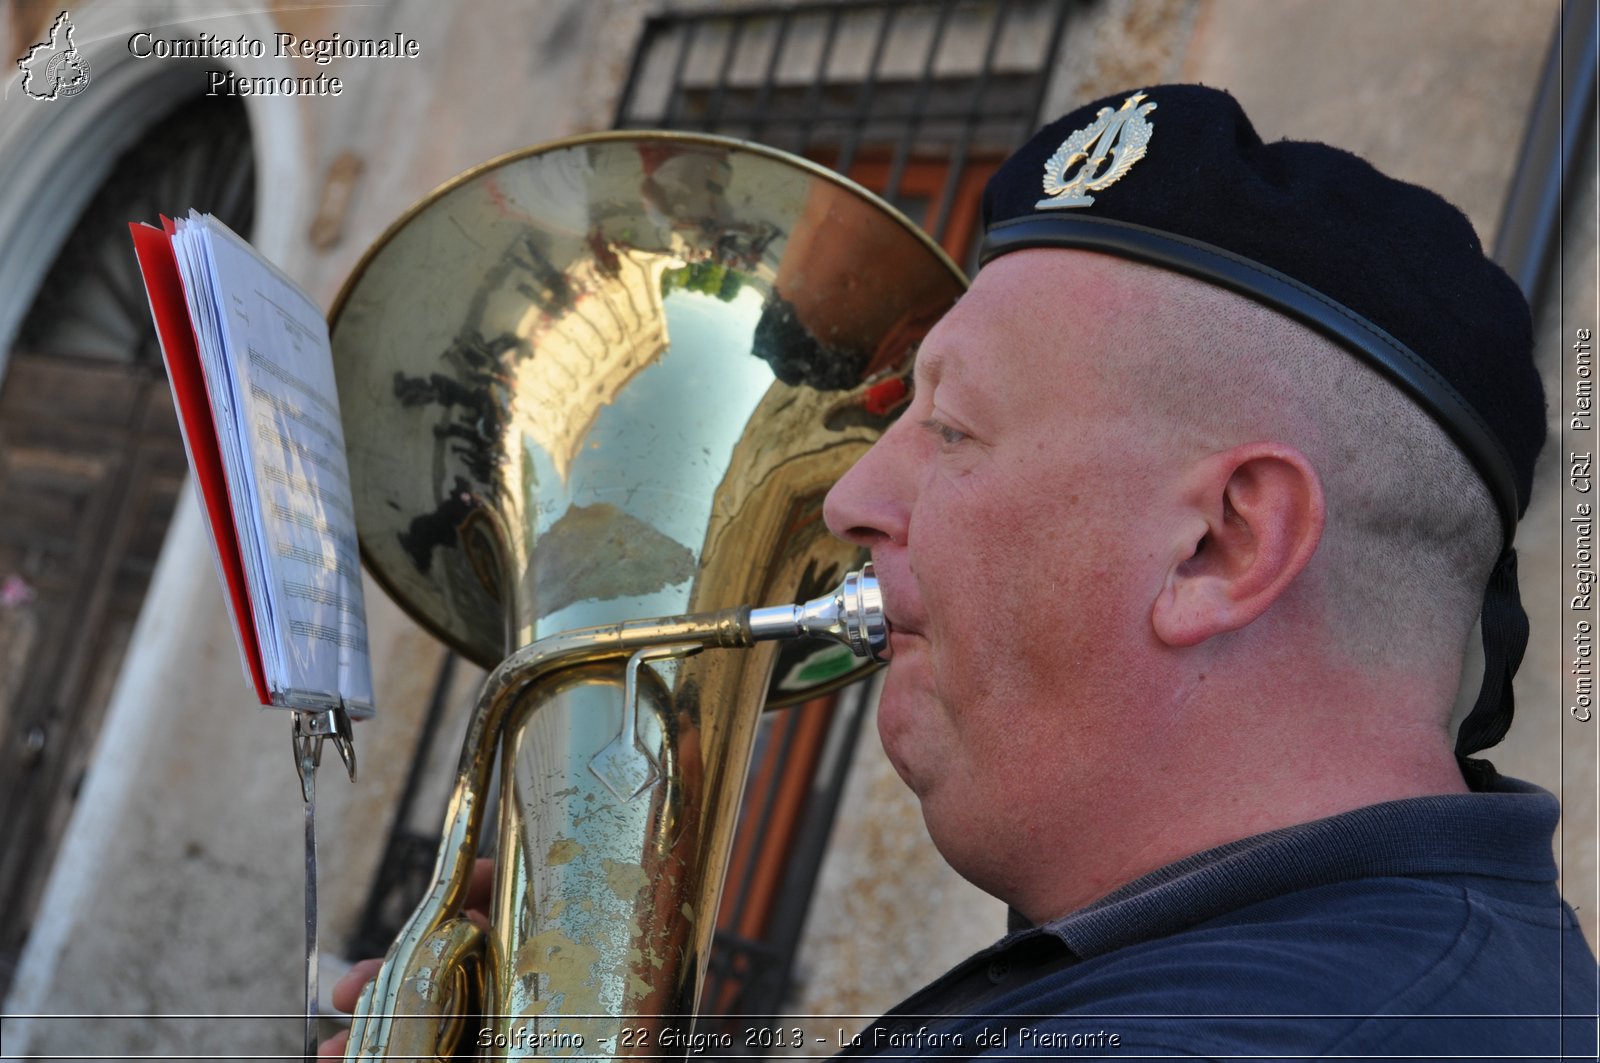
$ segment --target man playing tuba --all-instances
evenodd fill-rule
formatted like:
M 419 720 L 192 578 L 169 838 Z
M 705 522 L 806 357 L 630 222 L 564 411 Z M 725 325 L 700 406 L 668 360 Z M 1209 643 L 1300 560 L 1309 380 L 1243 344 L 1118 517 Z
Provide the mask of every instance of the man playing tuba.
M 922 343 L 909 408 L 830 494 L 825 513 L 834 533 L 871 551 L 893 635 L 878 724 L 889 759 L 918 797 L 934 843 L 960 873 L 1013 908 L 1013 931 L 871 1024 L 849 1053 L 941 1056 L 1077 1053 L 1292 1057 L 1593 1053 L 1594 1026 L 1560 1017 L 1593 1009 L 1596 961 L 1555 887 L 1556 799 L 1473 758 L 1510 726 L 1511 680 L 1527 637 L 1511 544 L 1546 428 L 1527 305 L 1514 283 L 1486 258 L 1467 219 L 1445 201 L 1325 144 L 1262 143 L 1230 95 L 1197 86 L 1162 86 L 1092 102 L 1045 128 L 998 171 L 985 192 L 986 257 L 971 290 Z M 1450 719 L 1469 636 L 1481 618 L 1486 662 L 1482 693 L 1454 740 Z M 360 967 L 336 997 L 351 1002 Z

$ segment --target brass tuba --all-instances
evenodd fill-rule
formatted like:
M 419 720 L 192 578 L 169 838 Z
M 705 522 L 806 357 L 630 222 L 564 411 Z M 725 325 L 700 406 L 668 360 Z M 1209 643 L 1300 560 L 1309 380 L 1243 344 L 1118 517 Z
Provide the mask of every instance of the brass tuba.
M 845 575 L 857 552 L 829 538 L 820 520 L 823 494 L 885 427 L 919 339 L 965 286 L 959 270 L 901 214 L 825 169 L 758 145 L 708 136 L 619 132 L 564 140 L 502 157 L 452 180 L 409 211 L 363 258 L 334 305 L 332 335 L 363 557 L 377 581 L 420 622 L 468 657 L 491 669 L 462 752 L 433 883 L 357 1009 L 346 1059 L 434 1059 L 480 1044 L 495 1058 L 672 1056 L 691 1026 L 757 716 L 763 704 L 797 700 L 852 677 L 882 629 L 870 576 Z M 500 777 L 492 931 L 484 934 L 461 913 L 497 757 Z M 750 610 L 745 603 L 808 601 L 809 605 Z

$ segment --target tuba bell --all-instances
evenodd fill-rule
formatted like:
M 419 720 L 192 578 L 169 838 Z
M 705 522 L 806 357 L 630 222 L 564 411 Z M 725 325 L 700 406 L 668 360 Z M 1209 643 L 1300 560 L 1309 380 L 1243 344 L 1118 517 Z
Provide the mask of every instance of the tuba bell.
M 432 884 L 360 1002 L 345 1058 L 436 1059 L 483 1044 L 494 1058 L 677 1056 L 690 1031 L 757 719 L 763 705 L 799 701 L 858 675 L 884 631 L 871 572 L 847 574 L 858 552 L 828 537 L 820 516 L 824 493 L 886 426 L 919 340 L 965 287 L 957 267 L 900 213 L 830 171 L 763 146 L 710 136 L 627 132 L 572 138 L 501 157 L 455 178 L 417 204 L 366 253 L 334 305 L 331 330 L 363 559 L 376 580 L 419 622 L 489 672 L 464 742 Z M 461 906 L 489 804 L 497 805 L 495 898 L 488 932 L 466 920 Z M 747 602 L 806 603 L 750 610 Z

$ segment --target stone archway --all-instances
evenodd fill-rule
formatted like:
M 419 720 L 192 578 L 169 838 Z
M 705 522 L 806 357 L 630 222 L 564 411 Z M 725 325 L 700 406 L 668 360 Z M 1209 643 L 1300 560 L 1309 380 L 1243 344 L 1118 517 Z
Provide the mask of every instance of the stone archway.
M 133 57 L 126 44 L 132 34 L 158 26 L 226 26 L 230 33 L 268 40 L 278 27 L 261 9 L 233 0 L 174 0 L 162 5 L 131 5 L 104 0 L 75 7 L 76 45 L 88 57 L 92 82 L 72 99 L 44 102 L 25 99 L 14 76 L 7 77 L 5 98 L 0 103 L 0 232 L 7 236 L 0 244 L 0 378 L 17 329 L 71 228 L 117 158 L 148 130 L 153 121 L 202 88 L 194 69 L 182 63 Z M 245 98 L 258 167 L 255 212 L 263 218 L 295 218 L 309 195 L 299 110 L 275 98 Z M 271 57 L 206 61 L 208 65 L 233 69 L 248 77 L 283 77 L 294 73 L 290 63 Z M 289 249 L 289 229 L 267 226 L 254 241 L 269 259 L 280 260 Z

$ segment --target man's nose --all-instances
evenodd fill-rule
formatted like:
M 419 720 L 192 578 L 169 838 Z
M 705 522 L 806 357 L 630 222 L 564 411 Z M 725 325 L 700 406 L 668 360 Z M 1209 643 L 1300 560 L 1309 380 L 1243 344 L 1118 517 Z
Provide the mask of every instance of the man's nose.
M 903 465 L 899 451 L 900 434 L 897 423 L 829 490 L 824 506 L 824 520 L 831 533 L 841 539 L 870 549 L 885 544 L 904 544 L 908 508 L 904 490 Z

